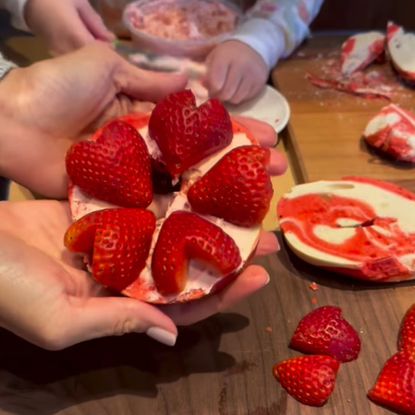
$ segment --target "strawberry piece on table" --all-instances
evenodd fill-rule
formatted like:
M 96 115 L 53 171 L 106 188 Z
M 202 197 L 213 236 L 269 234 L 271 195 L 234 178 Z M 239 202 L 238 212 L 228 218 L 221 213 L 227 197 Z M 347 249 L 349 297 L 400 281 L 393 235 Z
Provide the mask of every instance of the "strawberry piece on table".
M 374 386 L 368 393 L 368 397 L 375 403 L 402 415 L 415 415 L 415 363 L 412 357 L 407 352 L 399 352 L 388 360 L 379 375 Z
M 342 313 L 340 307 L 328 306 L 324 306 L 316 309 L 308 314 L 300 321 L 290 342 L 290 347 L 299 351 L 312 354 L 323 354 L 331 356 L 342 362 L 346 362 L 356 359 L 360 351 L 361 344 L 359 336 L 353 327 L 342 317 Z
M 153 197 L 151 173 L 151 163 L 146 144 L 135 128 L 128 124 L 120 121 L 114 121 L 104 127 L 94 141 L 84 141 L 73 145 L 69 150 L 66 157 L 66 166 L 67 172 L 73 184 L 78 186 L 87 194 L 98 199 L 123 207 L 147 207 L 151 202 Z
M 168 171 L 174 176 L 179 175 L 193 165 L 205 158 L 230 144 L 233 135 L 230 117 L 226 109 L 219 100 L 211 99 L 197 108 L 195 97 L 189 89 L 181 92 L 171 94 L 157 104 L 152 113 L 149 123 L 149 136 L 156 141 L 161 152 Z
M 229 152 L 200 179 L 191 186 L 188 193 L 188 199 L 193 209 L 198 213 L 216 216 L 236 225 L 247 227 L 259 225 L 262 221 L 268 210 L 273 193 L 272 183 L 266 168 L 269 161 L 269 150 L 256 146 L 241 146 Z
M 70 251 L 87 254 L 94 278 L 102 284 L 117 291 L 121 291 L 137 278 L 144 267 L 149 251 L 155 226 L 155 217 L 152 212 L 142 209 L 132 209 L 120 208 L 118 209 L 106 209 L 90 213 L 73 223 L 67 231 L 64 239 L 65 245 Z
M 163 224 L 155 247 L 152 259 L 152 274 L 158 291 L 163 295 L 176 294 L 183 290 L 187 281 L 187 273 L 189 260 L 198 260 L 215 269 L 220 275 L 227 276 L 236 270 L 241 263 L 241 259 L 238 247 L 230 236 L 223 232 L 221 228 L 193 213 L 181 211 L 176 211 L 169 216 Z
M 283 388 L 295 399 L 304 404 L 312 406 L 320 406 L 324 405 L 334 390 L 336 377 L 340 364 L 337 360 L 329 356 L 317 355 L 312 356 L 303 356 L 287 359 L 273 366 L 273 371 L 274 375 L 280 383 Z
M 398 346 L 400 351 L 405 351 L 414 356 L 415 359 L 415 303 L 409 309 L 405 315 L 401 324 L 398 342 Z

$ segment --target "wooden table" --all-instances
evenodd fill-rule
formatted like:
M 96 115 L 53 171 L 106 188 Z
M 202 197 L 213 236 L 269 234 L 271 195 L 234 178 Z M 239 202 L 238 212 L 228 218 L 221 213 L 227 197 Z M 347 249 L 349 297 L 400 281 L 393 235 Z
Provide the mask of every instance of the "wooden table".
M 80 415 L 121 414 L 272 415 L 382 415 L 390 412 L 374 405 L 366 397 L 366 391 L 372 386 L 383 363 L 395 352 L 399 323 L 406 309 L 412 304 L 415 291 L 411 283 L 390 286 L 359 283 L 308 266 L 291 256 L 281 240 L 282 249 L 279 253 L 257 261 L 266 267 L 271 276 L 271 283 L 259 293 L 236 307 L 193 326 L 181 329 L 175 348 L 164 347 L 143 335 L 130 335 L 87 342 L 60 352 L 48 352 L 37 348 L 5 331 L 0 331 L 0 414 L 51 414 Z M 340 176 L 351 173 L 382 177 L 393 173 L 393 179 L 401 180 L 415 192 L 412 170 L 401 171 L 390 165 L 369 163 L 370 156 L 359 145 L 359 136 L 366 121 L 383 102 L 366 101 L 334 92 L 322 91 L 316 101 L 314 88 L 304 81 L 304 71 L 315 63 L 303 55 L 281 65 L 274 78 L 290 102 L 294 114 L 284 139 L 298 181 Z M 299 404 L 282 389 L 272 376 L 272 364 L 299 353 L 288 349 L 288 342 L 300 318 L 316 307 L 328 304 L 340 306 L 346 317 L 359 331 L 362 341 L 362 353 L 357 361 L 342 365 L 333 395 L 323 408 L 313 408 Z M 305 56 L 336 50 L 340 41 L 336 39 L 315 39 L 302 49 Z M 318 291 L 311 290 L 309 284 L 314 281 L 318 284 Z

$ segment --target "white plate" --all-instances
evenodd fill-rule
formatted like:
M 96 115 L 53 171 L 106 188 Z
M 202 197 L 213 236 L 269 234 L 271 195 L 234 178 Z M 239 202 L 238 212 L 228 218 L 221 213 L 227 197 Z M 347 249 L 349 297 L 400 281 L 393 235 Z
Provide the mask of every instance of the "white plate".
M 276 131 L 278 133 L 282 131 L 288 123 L 290 116 L 290 108 L 288 102 L 285 97 L 271 86 L 267 85 L 261 94 L 249 101 L 238 105 L 225 104 L 230 113 L 254 118 L 267 123 L 271 125 Z
M 275 129 L 277 133 L 281 132 L 288 123 L 290 116 L 290 107 L 285 97 L 272 87 L 267 85 L 261 94 L 249 101 L 238 105 L 225 104 L 231 114 L 247 116 L 268 123 Z M 144 68 L 168 72 L 173 72 L 177 71 L 186 72 L 189 77 L 189 82 L 188 87 L 192 89 L 197 98 L 198 103 L 202 102 L 207 99 L 208 95 L 207 91 L 200 82 L 200 78 L 204 75 L 205 71 L 204 65 L 187 59 L 182 59 L 173 57 L 149 56 L 139 53 L 129 54 L 130 61 Z

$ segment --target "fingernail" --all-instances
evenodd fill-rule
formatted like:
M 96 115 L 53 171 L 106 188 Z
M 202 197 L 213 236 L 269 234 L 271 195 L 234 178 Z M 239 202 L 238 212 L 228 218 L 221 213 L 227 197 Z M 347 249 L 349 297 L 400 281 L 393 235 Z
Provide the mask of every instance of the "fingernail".
M 177 334 L 172 333 L 162 328 L 158 327 L 150 327 L 146 332 L 147 335 L 152 338 L 163 344 L 170 346 L 174 346 L 176 342 L 177 336 Z

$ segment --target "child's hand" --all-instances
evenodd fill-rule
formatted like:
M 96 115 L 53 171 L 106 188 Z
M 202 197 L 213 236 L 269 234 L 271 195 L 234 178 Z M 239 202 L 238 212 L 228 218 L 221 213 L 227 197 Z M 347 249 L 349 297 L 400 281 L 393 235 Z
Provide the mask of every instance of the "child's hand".
M 52 54 L 61 54 L 79 48 L 88 43 L 94 40 L 99 40 L 110 42 L 116 38 L 105 26 L 101 18 L 92 7 L 87 0 L 28 0 L 25 9 L 25 19 L 28 26 L 34 34 L 39 36 L 44 39 L 49 49 Z
M 251 98 L 258 94 L 264 86 L 267 80 L 269 71 L 265 62 L 261 56 L 249 46 L 237 40 L 229 40 L 216 46 L 210 53 L 207 58 L 207 77 L 206 81 L 207 87 L 211 96 L 234 104 L 238 104 Z

